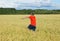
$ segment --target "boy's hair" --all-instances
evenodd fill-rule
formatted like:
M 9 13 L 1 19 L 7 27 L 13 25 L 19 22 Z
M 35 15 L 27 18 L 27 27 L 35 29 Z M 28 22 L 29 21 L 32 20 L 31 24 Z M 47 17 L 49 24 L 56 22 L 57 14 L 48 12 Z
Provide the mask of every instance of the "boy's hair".
M 34 12 L 29 13 L 32 15 L 34 15 Z

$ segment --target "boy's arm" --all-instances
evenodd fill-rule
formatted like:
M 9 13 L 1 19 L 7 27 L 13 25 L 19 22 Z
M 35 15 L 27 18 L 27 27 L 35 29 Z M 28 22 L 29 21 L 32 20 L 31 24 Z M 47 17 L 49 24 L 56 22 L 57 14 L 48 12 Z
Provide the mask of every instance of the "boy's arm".
M 25 18 L 21 18 L 23 19 L 30 18 L 28 17 L 23 17 Z

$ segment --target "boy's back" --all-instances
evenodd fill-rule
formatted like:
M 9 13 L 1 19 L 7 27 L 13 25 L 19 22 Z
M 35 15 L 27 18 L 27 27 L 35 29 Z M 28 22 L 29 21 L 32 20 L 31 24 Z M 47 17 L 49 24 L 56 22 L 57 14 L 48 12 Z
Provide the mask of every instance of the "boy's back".
M 34 15 L 30 15 L 29 17 L 30 21 L 30 24 L 34 26 L 36 26 L 36 17 Z

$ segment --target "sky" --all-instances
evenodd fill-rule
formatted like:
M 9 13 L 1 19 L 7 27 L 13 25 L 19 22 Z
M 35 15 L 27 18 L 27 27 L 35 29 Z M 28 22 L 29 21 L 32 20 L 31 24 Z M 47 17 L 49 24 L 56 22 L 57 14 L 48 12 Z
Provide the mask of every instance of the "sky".
M 14 8 L 18 10 L 21 9 L 60 9 L 60 0 L 0 0 L 0 8 Z

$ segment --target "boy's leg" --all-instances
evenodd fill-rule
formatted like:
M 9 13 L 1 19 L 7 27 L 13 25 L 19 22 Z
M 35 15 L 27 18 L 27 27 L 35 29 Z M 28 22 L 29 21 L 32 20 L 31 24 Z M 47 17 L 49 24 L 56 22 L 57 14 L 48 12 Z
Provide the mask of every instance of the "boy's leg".
M 28 29 L 31 30 L 31 25 L 30 26 L 29 24 Z
M 37 30 L 36 29 L 36 26 L 31 26 L 33 31 Z
M 36 26 L 35 28 L 34 26 L 32 30 L 35 31 L 36 30 Z
M 28 29 L 31 30 L 35 31 L 36 29 L 36 27 L 31 25 L 30 26 L 29 24 Z

